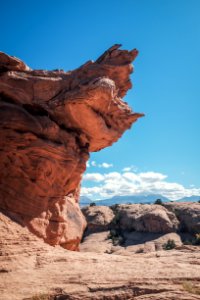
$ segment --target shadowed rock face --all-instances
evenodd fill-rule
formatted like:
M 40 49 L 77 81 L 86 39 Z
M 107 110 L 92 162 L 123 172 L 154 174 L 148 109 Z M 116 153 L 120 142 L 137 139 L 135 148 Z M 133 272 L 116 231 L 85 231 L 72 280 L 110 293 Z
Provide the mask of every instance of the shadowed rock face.
M 131 86 L 129 77 L 132 70 L 131 63 L 137 55 L 137 50 L 127 51 L 118 49 L 120 45 L 115 45 L 109 49 L 98 59 L 94 62 L 90 61 L 74 71 L 66 72 L 59 70 L 52 71 L 32 70 L 17 58 L 0 53 L 0 205 L 1 210 L 23 225 L 27 226 L 31 231 L 51 245 L 58 244 L 69 250 L 78 250 L 79 243 L 86 225 L 86 221 L 81 212 L 78 203 L 81 178 L 86 168 L 86 163 L 89 157 L 89 152 L 98 151 L 110 145 L 118 140 L 126 129 L 130 127 L 143 114 L 133 113 L 126 103 L 121 100 Z

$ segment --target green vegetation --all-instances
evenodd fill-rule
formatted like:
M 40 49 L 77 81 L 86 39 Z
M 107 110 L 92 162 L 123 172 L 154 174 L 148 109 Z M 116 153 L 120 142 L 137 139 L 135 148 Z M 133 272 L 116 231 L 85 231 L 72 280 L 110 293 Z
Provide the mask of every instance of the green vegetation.
M 120 221 L 120 216 L 119 212 L 115 212 L 115 215 L 112 221 L 112 224 L 115 225 L 119 225 Z
M 163 244 L 163 246 L 162 246 L 164 250 L 171 250 L 175 248 L 176 246 L 175 241 L 170 239 L 166 242 L 168 243 Z
M 160 205 L 164 204 L 163 203 L 161 199 L 157 199 L 154 203 L 155 204 Z
M 108 234 L 108 239 L 111 239 L 114 246 L 122 245 L 124 242 L 124 238 L 119 234 L 117 230 L 113 229 L 111 229 L 109 235 Z
M 182 287 L 183 285 L 183 289 L 189 293 L 197 295 L 200 295 L 200 287 L 197 286 L 193 283 L 185 281 L 184 283 L 183 281 Z
M 92 203 L 91 202 L 89 206 L 92 207 L 97 205 L 95 204 L 97 203 L 93 202 Z
M 110 207 L 113 211 L 114 215 L 114 217 L 110 225 L 111 225 L 111 229 L 109 235 L 108 234 L 108 239 L 112 239 L 112 242 L 114 246 L 121 245 L 125 244 L 124 243 L 124 239 L 120 226 L 120 212 L 118 210 L 119 204 L 115 204 Z
M 119 204 L 115 204 L 109 207 L 114 211 L 112 212 L 116 212 L 116 211 L 119 206 Z

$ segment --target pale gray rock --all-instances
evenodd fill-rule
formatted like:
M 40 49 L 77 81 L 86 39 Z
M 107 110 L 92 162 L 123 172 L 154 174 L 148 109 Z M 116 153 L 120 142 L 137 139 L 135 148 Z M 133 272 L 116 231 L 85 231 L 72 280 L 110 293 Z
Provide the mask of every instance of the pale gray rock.
M 174 202 L 172 203 L 168 203 L 164 204 L 165 208 L 166 208 L 170 211 L 175 214 L 180 223 L 180 227 L 181 231 L 183 231 L 193 233 L 199 233 L 200 231 L 200 203 L 195 202 L 193 203 L 178 203 Z
M 115 215 L 114 214 L 111 208 L 106 206 L 90 206 L 88 207 L 82 208 L 82 211 L 86 219 L 87 223 L 87 233 L 92 232 L 96 232 L 105 231 L 111 228 L 111 223 L 113 220 Z
M 133 231 L 159 233 L 167 233 L 177 231 L 179 227 L 179 222 L 174 213 L 169 211 L 161 205 L 152 205 L 140 204 L 128 205 L 125 204 L 117 206 L 115 213 L 116 215 L 115 219 L 122 231 Z

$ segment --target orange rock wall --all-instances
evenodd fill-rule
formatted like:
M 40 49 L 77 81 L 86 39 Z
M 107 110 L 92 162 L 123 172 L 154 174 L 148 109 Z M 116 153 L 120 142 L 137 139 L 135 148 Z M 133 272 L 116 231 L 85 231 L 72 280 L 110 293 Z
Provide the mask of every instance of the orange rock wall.
M 118 49 L 120 45 L 115 45 L 109 49 L 98 59 L 94 62 L 90 61 L 74 71 L 66 72 L 58 70 L 52 71 L 32 70 L 19 59 L 0 53 L 0 207 L 2 211 L 21 224 L 27 226 L 29 230 L 51 245 L 60 245 L 67 249 L 78 250 L 79 245 L 86 223 L 78 205 L 81 177 L 86 168 L 86 163 L 89 157 L 89 152 L 97 151 L 110 145 L 118 140 L 126 129 L 130 127 L 142 114 L 133 113 L 126 103 L 121 98 L 131 86 L 129 77 L 132 70 L 131 63 L 137 55 L 137 50 L 127 51 Z

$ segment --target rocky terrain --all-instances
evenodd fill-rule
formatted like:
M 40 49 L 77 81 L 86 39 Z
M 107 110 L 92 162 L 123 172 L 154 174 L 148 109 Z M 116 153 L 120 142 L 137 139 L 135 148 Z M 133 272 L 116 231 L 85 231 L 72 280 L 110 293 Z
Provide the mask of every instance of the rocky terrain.
M 200 299 L 200 256 L 199 245 L 184 245 L 180 234 L 177 230 L 177 219 L 171 217 L 166 222 L 166 209 L 160 206 L 145 208 L 146 213 L 144 215 L 139 206 L 133 207 L 123 205 L 117 209 L 121 214 L 116 223 L 116 212 L 112 213 L 108 207 L 95 207 L 85 208 L 84 213 L 89 221 L 87 231 L 79 252 L 68 251 L 58 246 L 52 247 L 28 231 L 26 227 L 21 226 L 3 214 L 0 215 L 0 226 L 1 231 L 0 240 L 0 298 L 7 300 L 80 300 L 84 299 L 113 300 L 125 299 L 152 300 L 195 300 Z M 120 223 L 124 227 L 124 232 L 129 228 L 124 245 L 114 244 L 115 240 L 108 239 L 108 234 L 111 229 L 117 228 Z M 139 226 L 147 213 L 150 226 L 141 227 L 144 231 L 132 231 L 129 226 L 134 221 L 135 226 Z M 175 248 L 167 251 L 163 249 L 163 245 L 169 239 L 173 239 L 176 244 Z M 130 216 L 126 224 L 123 220 L 125 211 Z M 168 227 L 164 226 L 158 227 L 158 223 L 163 223 L 175 224 Z M 195 211 L 200 216 L 200 205 L 197 204 Z M 157 222 L 155 216 L 158 212 L 159 216 Z M 152 221 L 149 216 L 152 212 L 153 216 Z M 188 205 L 188 212 L 191 206 Z M 169 227 L 172 232 L 168 232 Z M 158 228 L 160 232 L 156 233 Z M 114 216 L 114 224 L 112 222 Z
M 99 151 L 117 141 L 121 136 L 142 114 L 134 113 L 122 99 L 131 85 L 129 77 L 133 69 L 131 63 L 137 55 L 137 50 L 127 51 L 119 49 L 119 45 L 114 45 L 95 61 L 89 61 L 74 71 L 66 72 L 59 70 L 50 71 L 32 70 L 19 59 L 0 52 L 0 300 L 85 300 L 89 299 L 104 300 L 134 299 L 141 300 L 191 300 L 200 299 L 200 258 L 199 245 L 200 204 L 132 205 L 116 205 L 112 207 L 86 207 L 81 210 L 79 206 L 80 183 L 90 152 Z
M 127 204 L 115 205 L 110 207 L 102 206 L 92 206 L 81 208 L 87 220 L 87 227 L 83 241 L 81 245 L 81 251 L 87 252 L 110 253 L 126 255 L 162 251 L 165 244 L 167 247 L 169 239 L 174 242 L 174 248 L 183 246 L 183 244 L 192 245 L 200 245 L 200 232 L 199 228 L 200 220 L 200 203 L 171 203 L 160 205 L 150 204 Z

